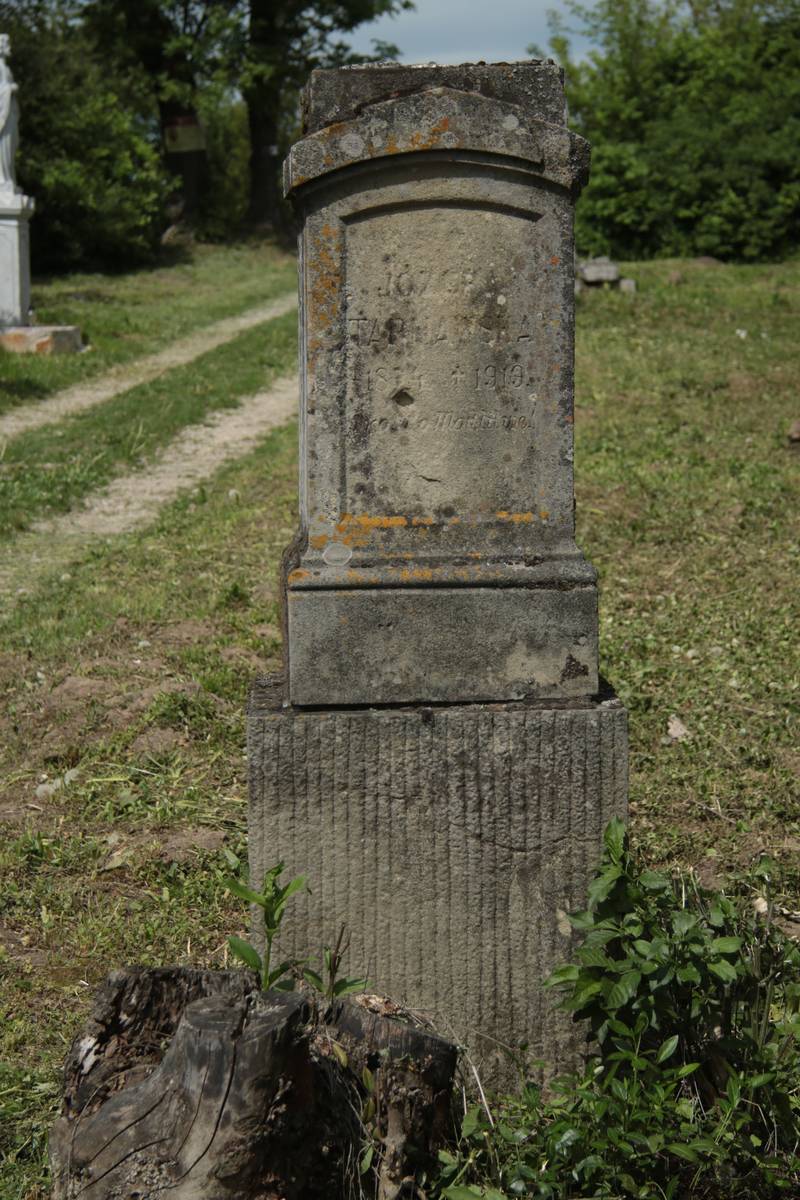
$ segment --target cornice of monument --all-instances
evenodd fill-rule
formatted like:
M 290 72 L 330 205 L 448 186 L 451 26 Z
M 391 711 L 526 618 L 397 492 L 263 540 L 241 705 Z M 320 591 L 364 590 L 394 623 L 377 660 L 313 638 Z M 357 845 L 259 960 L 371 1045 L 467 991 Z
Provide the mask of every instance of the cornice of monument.
M 288 196 L 301 187 L 334 172 L 368 162 L 386 164 L 396 156 L 425 152 L 444 152 L 451 156 L 466 152 L 510 160 L 543 179 L 574 194 L 587 182 L 589 169 L 589 145 L 585 140 L 562 125 L 533 118 L 524 107 L 476 93 L 445 87 L 431 87 L 421 92 L 371 103 L 356 117 L 322 127 L 294 144 L 284 165 L 284 192 Z

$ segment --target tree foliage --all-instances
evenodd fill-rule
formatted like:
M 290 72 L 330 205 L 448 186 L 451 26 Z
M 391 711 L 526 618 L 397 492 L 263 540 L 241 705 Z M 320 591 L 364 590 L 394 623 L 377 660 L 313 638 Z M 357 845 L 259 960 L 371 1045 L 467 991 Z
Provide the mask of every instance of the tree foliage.
M 36 199 L 36 211 L 32 234 L 32 254 L 35 267 L 67 267 L 81 263 L 114 264 L 143 261 L 152 255 L 162 227 L 166 182 L 156 145 L 145 117 L 131 104 L 122 81 L 116 81 L 95 58 L 91 43 L 67 6 L 42 0 L 0 4 L 0 27 L 11 36 L 11 67 L 20 86 L 20 149 L 17 164 L 18 184 Z
M 37 269 L 138 262 L 152 254 L 168 221 L 188 217 L 199 234 L 219 238 L 238 233 L 244 219 L 279 226 L 282 214 L 278 176 L 281 159 L 298 126 L 299 90 L 313 67 L 357 61 L 343 37 L 365 21 L 412 6 L 409 0 L 139 0 L 0 0 L 0 28 L 12 36 L 12 67 L 20 87 L 22 132 L 17 177 L 38 203 L 31 243 Z M 188 125 L 204 129 L 205 148 L 170 147 L 167 130 Z M 376 56 L 394 52 L 394 47 L 376 46 Z
M 592 177 L 578 208 L 577 237 L 582 251 L 630 257 L 699 254 L 745 260 L 782 256 L 799 246 L 800 235 L 800 0 L 599 0 L 592 8 L 567 0 L 574 27 L 553 18 L 551 48 L 564 65 L 572 123 L 593 145 Z M 582 62 L 570 56 L 570 33 L 578 30 L 596 46 Z

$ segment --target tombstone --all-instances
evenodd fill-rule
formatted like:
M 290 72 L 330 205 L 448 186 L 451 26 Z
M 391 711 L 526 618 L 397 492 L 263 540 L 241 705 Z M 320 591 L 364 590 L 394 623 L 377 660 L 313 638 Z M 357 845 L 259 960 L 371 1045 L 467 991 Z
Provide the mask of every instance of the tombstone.
M 18 88 L 7 62 L 10 46 L 8 35 L 0 34 L 0 347 L 10 351 L 46 353 L 80 350 L 81 346 L 80 330 L 72 326 L 33 326 L 29 325 L 30 307 L 30 269 L 29 224 L 35 208 L 34 201 L 19 189 L 16 182 L 15 161 L 18 142 L 19 110 L 17 96 Z
M 628 294 L 634 294 L 637 290 L 636 281 L 630 278 L 623 278 L 618 266 L 607 256 L 599 256 L 576 263 L 576 279 L 575 286 L 576 294 L 580 293 L 584 286 L 590 288 L 612 288 Z
M 541 981 L 572 949 L 568 910 L 583 906 L 606 822 L 626 809 L 626 711 L 598 678 L 596 575 L 575 544 L 573 482 L 574 202 L 588 172 L 589 145 L 567 129 L 562 72 L 553 62 L 533 62 L 436 67 L 387 65 L 313 71 L 304 99 L 304 133 L 285 163 L 285 189 L 300 218 L 300 527 L 281 568 L 286 678 L 257 682 L 249 708 L 251 874 L 255 886 L 273 862 L 308 875 L 312 891 L 293 911 L 281 948 L 292 953 L 316 952 L 346 921 L 351 935 L 349 971 L 368 974 L 374 988 L 429 1014 L 443 1031 L 466 1042 L 490 1076 L 502 1074 L 500 1045 L 528 1044 L 531 1053 L 560 1069 L 574 1063 L 578 1041 L 569 1018 L 555 1012 Z

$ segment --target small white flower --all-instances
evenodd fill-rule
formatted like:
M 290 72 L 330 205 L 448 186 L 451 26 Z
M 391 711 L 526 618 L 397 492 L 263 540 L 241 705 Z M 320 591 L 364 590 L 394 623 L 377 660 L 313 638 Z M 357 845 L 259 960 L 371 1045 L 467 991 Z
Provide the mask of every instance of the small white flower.
M 737 337 L 744 341 L 748 336 L 748 331 L 745 329 L 737 328 L 735 332 Z

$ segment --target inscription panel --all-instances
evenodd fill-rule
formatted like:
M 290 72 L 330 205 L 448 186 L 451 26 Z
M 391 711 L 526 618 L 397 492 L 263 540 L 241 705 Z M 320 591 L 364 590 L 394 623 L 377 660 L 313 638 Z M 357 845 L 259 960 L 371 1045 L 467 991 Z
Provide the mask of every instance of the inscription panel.
M 365 216 L 346 224 L 344 302 L 346 392 L 344 442 L 346 449 L 343 508 L 351 513 L 399 513 L 445 520 L 468 516 L 471 522 L 495 519 L 499 512 L 546 510 L 546 500 L 538 494 L 547 485 L 546 459 L 552 456 L 557 377 L 552 371 L 554 336 L 559 328 L 559 307 L 547 276 L 548 222 L 533 213 L 431 206 L 402 208 Z

